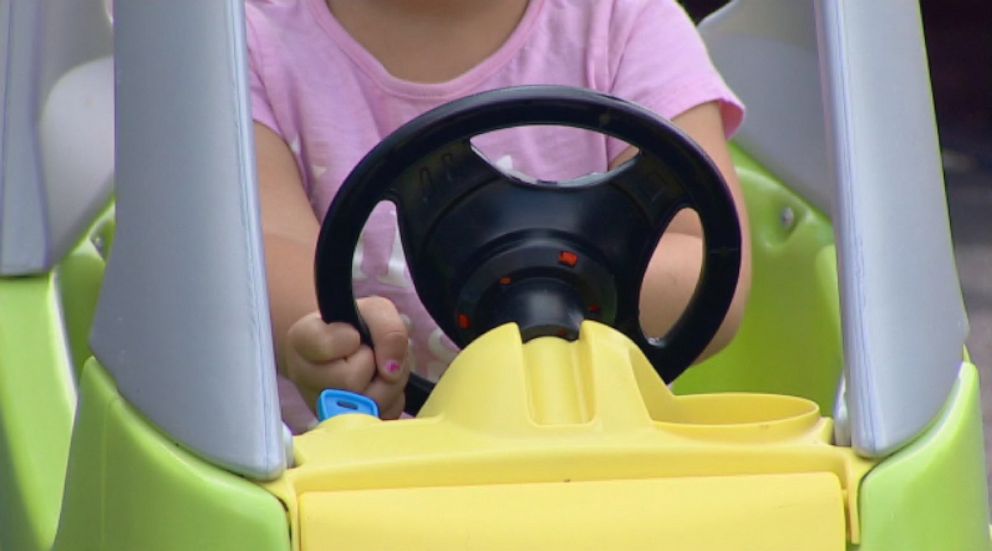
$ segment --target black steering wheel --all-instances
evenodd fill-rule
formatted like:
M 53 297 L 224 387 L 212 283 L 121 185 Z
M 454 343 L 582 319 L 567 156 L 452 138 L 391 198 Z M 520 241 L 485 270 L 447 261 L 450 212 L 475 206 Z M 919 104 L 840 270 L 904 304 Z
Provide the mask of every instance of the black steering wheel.
M 405 256 L 419 297 L 440 328 L 461 348 L 492 328 L 508 322 L 518 323 L 524 341 L 545 335 L 575 340 L 582 320 L 593 319 L 617 328 L 637 344 L 666 382 L 674 380 L 704 349 L 726 316 L 738 281 L 741 258 L 740 228 L 732 198 L 718 170 L 696 144 L 670 123 L 631 103 L 582 89 L 551 86 L 528 86 L 494 91 L 467 97 L 430 111 L 397 130 L 369 152 L 346 179 L 329 208 L 320 230 L 315 265 L 317 297 L 323 320 L 350 323 L 370 342 L 366 327 L 357 310 L 352 285 L 352 259 L 361 232 L 373 208 L 384 199 L 394 203 Z M 471 146 L 470 138 L 490 131 L 526 125 L 556 125 L 588 129 L 616 137 L 639 149 L 638 156 L 612 171 L 567 182 L 525 182 L 492 166 Z M 693 297 L 677 323 L 663 339 L 648 339 L 639 322 L 639 296 L 645 271 L 660 238 L 674 215 L 683 208 L 695 209 L 702 223 L 705 247 L 701 275 Z M 414 373 L 406 390 L 407 412 L 417 413 L 434 385 Z

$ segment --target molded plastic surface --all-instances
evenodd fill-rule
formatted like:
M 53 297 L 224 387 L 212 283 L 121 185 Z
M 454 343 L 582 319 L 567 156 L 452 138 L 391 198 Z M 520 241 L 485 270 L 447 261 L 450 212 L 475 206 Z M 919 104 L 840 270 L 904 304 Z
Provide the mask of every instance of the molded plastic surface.
M 747 120 L 734 139 L 757 160 L 788 183 L 803 197 L 824 212 L 831 212 L 834 184 L 830 174 L 826 143 L 815 20 L 812 0 L 735 0 L 702 22 L 700 30 L 713 60 L 724 78 L 748 107 Z
M 113 207 L 109 207 L 96 221 L 90 231 L 57 267 L 56 274 L 65 328 L 72 354 L 74 371 L 77 375 L 85 363 L 92 355 L 89 344 L 89 339 L 107 259 L 112 248 L 115 224 Z
M 837 236 L 848 395 L 847 400 L 853 445 L 866 456 L 886 456 L 919 435 L 943 407 L 956 378 L 968 329 L 954 261 L 919 6 L 902 0 L 817 0 L 815 4 L 823 67 L 831 164 L 837 197 L 834 220 Z
M 712 358 L 687 370 L 673 385 L 677 394 L 734 391 L 776 393 L 800 396 L 816 401 L 824 412 L 832 412 L 843 363 L 835 249 L 833 245 L 833 228 L 825 215 L 797 196 L 738 148 L 734 147 L 732 152 L 744 193 L 750 222 L 753 279 L 750 297 L 738 334 L 728 347 Z
M 46 214 L 49 218 L 49 232 L 50 262 L 58 262 L 78 241 L 81 234 L 106 205 L 112 192 L 114 164 L 114 121 L 113 60 L 108 56 L 84 64 L 69 71 L 54 84 L 45 104 L 39 123 L 39 137 L 47 195 Z
M 843 551 L 845 536 L 842 496 L 836 476 L 824 473 L 807 474 L 593 481 L 562 481 L 542 483 L 311 493 L 301 497 L 302 530 L 306 538 L 300 550 L 456 550 L 489 551 L 518 549 L 585 551 L 659 549 L 702 551 L 750 550 L 773 551 Z M 391 519 L 389 529 L 382 528 L 383 518 Z
M 0 4 L 0 275 L 20 275 L 44 272 L 47 262 L 47 237 L 46 218 L 43 214 L 44 203 L 43 184 L 35 123 L 40 101 L 37 84 L 40 53 L 39 49 L 42 3 L 34 0 L 8 0 Z
M 318 420 L 322 421 L 339 415 L 352 414 L 362 414 L 378 418 L 379 412 L 377 403 L 367 396 L 347 391 L 335 389 L 326 389 L 318 396 L 317 411 Z
M 64 503 L 54 551 L 164 551 L 187 550 L 236 551 L 277 551 L 290 549 L 285 511 L 271 495 L 249 481 L 208 464 L 190 454 L 148 424 L 119 395 L 110 378 L 95 360 L 84 366 L 80 388 L 80 408 L 73 434 Z
M 467 346 L 447 371 L 417 419 L 389 422 L 358 415 L 340 416 L 295 439 L 297 466 L 267 486 L 286 503 L 297 544 L 332 549 L 346 540 L 312 539 L 311 534 L 331 534 L 339 520 L 327 515 L 318 520 L 305 510 L 313 496 L 342 491 L 369 494 L 360 500 L 375 500 L 380 491 L 407 489 L 410 497 L 423 487 L 425 501 L 440 499 L 437 487 L 468 490 L 465 495 L 495 499 L 536 496 L 536 490 L 508 489 L 518 485 L 547 484 L 550 502 L 567 502 L 558 483 L 602 482 L 603 494 L 578 492 L 586 497 L 611 496 L 633 518 L 662 504 L 663 497 L 649 499 L 633 484 L 610 485 L 617 480 L 645 482 L 655 488 L 681 488 L 679 481 L 709 495 L 727 495 L 749 485 L 737 478 L 758 475 L 796 475 L 796 490 L 808 497 L 821 496 L 806 503 L 834 503 L 832 515 L 846 515 L 850 540 L 858 541 L 857 483 L 871 465 L 848 449 L 829 446 L 832 422 L 820 417 L 815 402 L 788 396 L 733 394 L 674 396 L 634 344 L 614 329 L 586 320 L 576 343 L 548 336 L 523 343 L 515 324 L 502 325 Z M 519 535 L 518 547 L 527 547 L 528 531 L 517 531 L 524 518 L 509 510 L 524 505 L 502 501 L 504 513 L 495 515 L 486 507 L 458 512 L 467 525 L 481 529 L 472 538 L 498 529 L 506 542 Z M 736 530 L 735 516 L 709 517 L 690 521 Z M 833 479 L 833 498 L 819 494 L 820 483 L 804 486 L 823 474 Z M 415 540 L 438 529 L 405 524 L 402 533 Z M 766 496 L 780 507 L 789 507 L 796 495 L 787 493 Z M 739 507 L 765 507 L 747 496 L 739 496 Z M 806 519 L 811 531 L 825 529 L 819 516 Z M 643 525 L 644 545 L 658 527 Z M 592 535 L 596 521 L 586 517 L 585 527 Z M 769 537 L 796 533 L 793 526 Z M 829 543 L 841 550 L 843 539 Z M 507 489 L 489 491 L 493 484 Z M 725 491 L 714 489 L 726 481 Z
M 992 549 L 989 530 L 989 513 L 978 372 L 974 365 L 965 362 L 961 367 L 948 401 L 940 415 L 921 437 L 880 464 L 863 480 L 860 501 L 862 520 L 862 544 L 858 551 L 987 551 Z
M 34 0 L 9 0 L 0 4 L 0 181 L 0 274 L 15 275 L 44 273 L 62 258 L 104 204 L 110 192 L 114 150 L 112 72 L 109 58 L 111 39 L 110 23 L 101 0 L 42 2 Z
M 843 1 L 737 0 L 703 23 L 701 30 L 721 73 L 749 107 L 748 120 L 736 138 L 744 149 L 820 208 L 833 216 L 840 259 L 849 414 L 854 445 L 866 455 L 883 456 L 912 439 L 931 421 L 946 398 L 960 360 L 967 325 L 953 261 L 926 58 L 918 5 L 897 0 Z
M 275 478 L 285 465 L 259 223 L 252 128 L 249 104 L 242 0 L 174 0 L 167 2 L 117 2 L 115 16 L 116 115 L 117 149 L 116 196 L 117 234 L 90 340 L 95 354 L 113 376 L 123 395 L 155 425 L 203 458 L 252 478 Z
M 48 551 L 54 538 L 58 517 L 76 399 L 70 358 L 63 327 L 54 277 L 48 274 L 34 277 L 0 278 L 0 549 L 14 551 Z

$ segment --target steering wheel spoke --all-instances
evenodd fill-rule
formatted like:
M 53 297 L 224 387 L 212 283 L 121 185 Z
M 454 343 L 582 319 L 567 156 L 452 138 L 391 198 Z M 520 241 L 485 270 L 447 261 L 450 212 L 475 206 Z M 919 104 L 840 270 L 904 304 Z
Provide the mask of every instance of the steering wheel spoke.
M 680 179 L 668 172 L 666 168 L 649 157 L 639 153 L 636 157 L 616 168 L 609 182 L 629 195 L 650 222 L 653 228 L 666 229 L 677 212 L 692 205 L 691 199 Z
M 469 139 L 465 138 L 449 143 L 419 159 L 399 174 L 387 191 L 387 195 L 398 207 L 401 233 L 404 243 L 424 244 L 426 236 L 444 214 L 461 199 L 479 187 L 499 181 L 505 178 L 501 172 L 489 163 L 479 151 L 474 148 Z

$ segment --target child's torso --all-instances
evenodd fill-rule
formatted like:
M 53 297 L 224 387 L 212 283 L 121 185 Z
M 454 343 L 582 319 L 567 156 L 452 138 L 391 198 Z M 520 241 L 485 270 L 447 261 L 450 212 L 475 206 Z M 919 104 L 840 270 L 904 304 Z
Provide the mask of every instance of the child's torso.
M 705 102 L 719 101 L 728 136 L 742 122 L 743 108 L 714 69 L 692 21 L 675 0 L 382 0 L 331 0 L 341 19 L 340 23 L 323 0 L 246 0 L 253 118 L 276 131 L 292 149 L 316 217 L 322 218 L 342 182 L 362 157 L 392 131 L 425 111 L 469 94 L 505 87 L 532 84 L 551 84 L 587 88 L 635 102 L 669 119 Z M 366 227 L 355 258 L 354 283 L 357 296 L 385 295 L 394 301 L 411 328 L 411 359 L 417 373 L 436 379 L 455 355 L 454 349 L 424 310 L 411 284 L 389 203 L 376 210 Z M 628 146 L 622 142 L 588 132 L 544 127 L 530 127 L 482 135 L 472 141 L 495 165 L 548 179 L 564 179 L 602 170 Z M 376 19 L 366 8 L 409 8 L 445 5 L 449 8 L 482 10 L 488 19 L 464 19 L 455 27 L 434 24 L 408 29 Z M 287 380 L 279 380 L 284 417 L 299 431 L 311 416 Z M 463 48 L 466 33 L 474 42 Z
M 605 90 L 606 74 L 596 74 L 585 47 L 589 37 L 556 35 L 536 27 L 552 24 L 539 18 L 543 0 L 533 0 L 508 34 L 499 43 L 491 42 L 479 62 L 443 82 L 419 83 L 393 75 L 388 66 L 399 57 L 381 63 L 362 42 L 361 36 L 354 37 L 320 0 L 297 0 L 295 8 L 311 10 L 297 18 L 300 27 L 277 37 L 287 58 L 296 54 L 308 56 L 308 63 L 272 63 L 271 57 L 257 63 L 274 74 L 264 79 L 270 96 L 292 99 L 284 104 L 273 105 L 280 131 L 296 156 L 306 189 L 318 218 L 322 218 L 343 180 L 364 154 L 395 129 L 424 111 L 470 93 L 522 84 L 556 84 Z M 411 333 L 410 361 L 415 372 L 435 380 L 456 355 L 456 349 L 422 307 L 411 282 L 395 223 L 395 210 L 392 204 L 383 204 L 371 216 L 356 251 L 353 277 L 356 296 L 382 295 L 394 301 Z M 582 130 L 541 127 L 491 132 L 472 141 L 499 168 L 520 171 L 542 178 L 567 179 L 606 169 L 609 162 L 606 137 Z M 538 49 L 549 54 L 540 56 L 529 55 L 527 49 Z M 424 81 L 439 75 L 423 73 Z

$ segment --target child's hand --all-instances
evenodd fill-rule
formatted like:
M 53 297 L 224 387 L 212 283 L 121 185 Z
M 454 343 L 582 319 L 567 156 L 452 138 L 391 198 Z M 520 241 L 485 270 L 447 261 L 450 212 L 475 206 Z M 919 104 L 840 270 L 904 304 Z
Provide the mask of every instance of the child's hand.
M 374 351 L 362 343 L 357 329 L 343 323 L 325 324 L 317 312 L 302 317 L 288 329 L 284 361 L 286 374 L 296 385 L 310 408 L 314 408 L 320 392 L 328 388 L 343 389 L 370 397 L 378 404 L 382 419 L 396 419 L 401 415 L 405 404 L 404 391 L 409 375 L 404 361 L 408 344 L 407 330 L 394 305 L 384 298 L 372 297 L 358 300 L 359 310 L 369 329 Z

